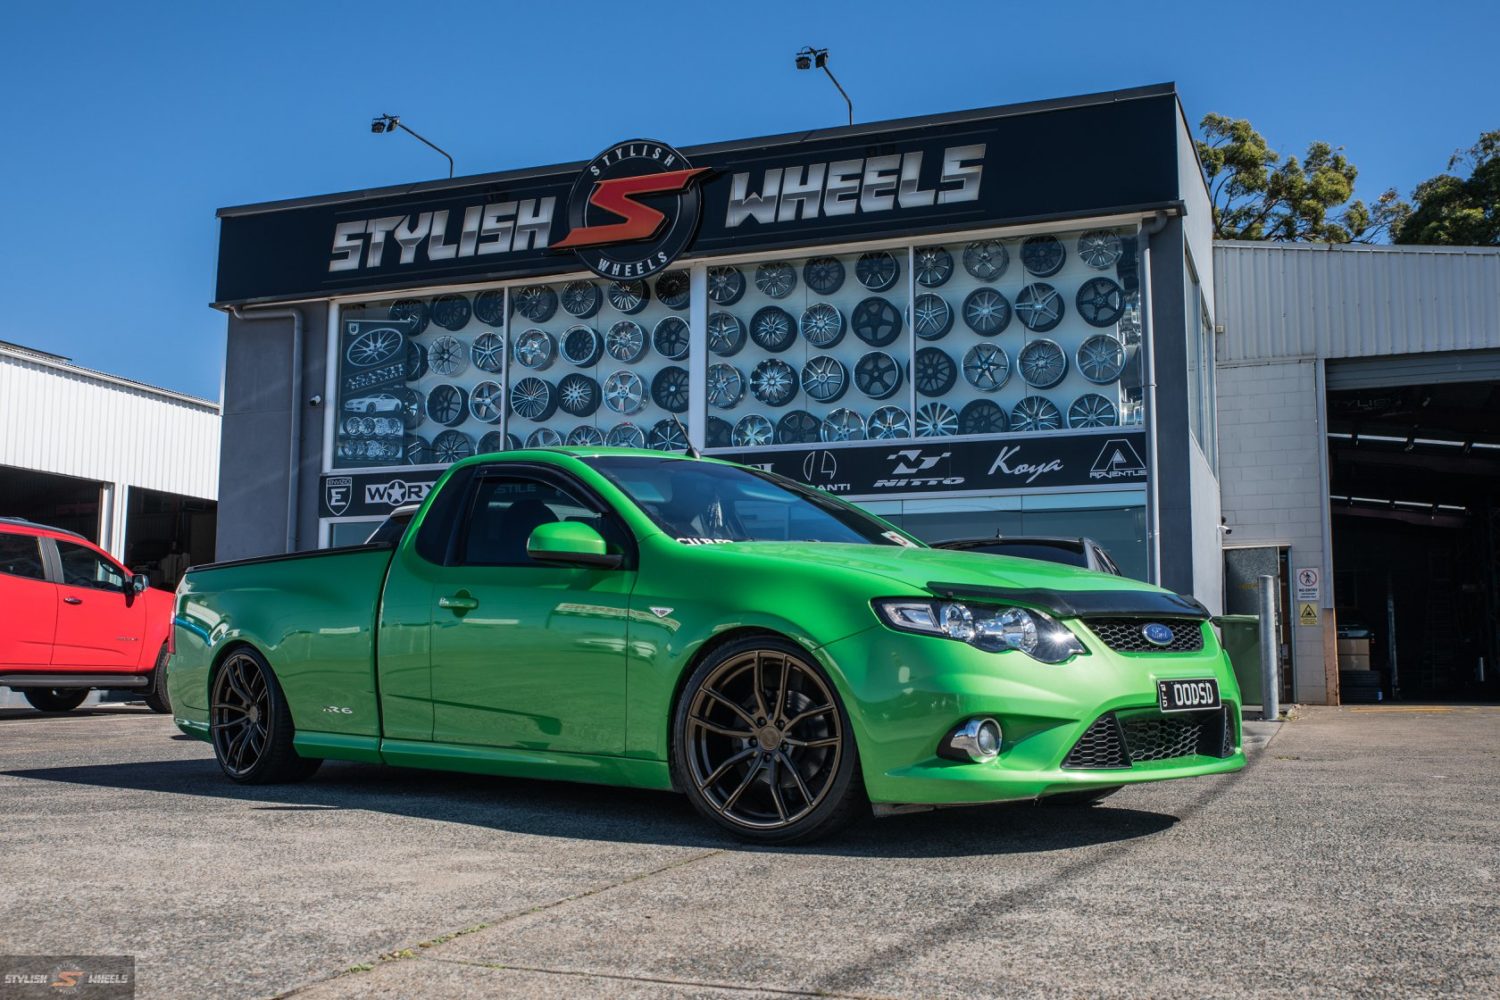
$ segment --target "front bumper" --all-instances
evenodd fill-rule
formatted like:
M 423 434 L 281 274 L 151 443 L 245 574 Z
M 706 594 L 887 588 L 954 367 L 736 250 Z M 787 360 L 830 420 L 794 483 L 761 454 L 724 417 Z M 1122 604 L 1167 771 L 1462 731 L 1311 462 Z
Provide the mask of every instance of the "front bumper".
M 873 803 L 941 805 L 1032 799 L 1050 794 L 1236 771 L 1246 764 L 1240 744 L 1240 694 L 1227 659 L 1205 623 L 1204 650 L 1193 653 L 1122 653 L 1112 650 L 1077 622 L 1068 622 L 1090 651 L 1062 665 L 1041 664 L 1018 652 L 988 653 L 952 640 L 900 633 L 879 626 L 827 645 L 821 651 L 844 696 L 860 754 L 867 793 Z M 1213 753 L 1192 752 L 1159 760 L 1127 760 L 1124 767 L 1064 766 L 1069 753 L 1097 720 L 1110 714 L 1137 724 L 1162 718 L 1156 707 L 1156 681 L 1215 678 L 1224 704 L 1227 747 L 1205 740 L 1202 748 Z M 938 745 L 953 726 L 973 716 L 994 716 L 1004 729 L 1001 752 L 995 760 L 982 763 L 959 762 L 937 756 Z

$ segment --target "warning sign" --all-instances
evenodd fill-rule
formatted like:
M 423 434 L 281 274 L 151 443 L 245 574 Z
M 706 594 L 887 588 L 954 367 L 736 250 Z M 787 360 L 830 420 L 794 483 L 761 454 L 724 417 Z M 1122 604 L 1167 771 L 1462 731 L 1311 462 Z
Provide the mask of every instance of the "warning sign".
M 1297 569 L 1295 576 L 1295 599 L 1299 602 L 1307 602 L 1318 603 L 1320 596 L 1320 569 L 1311 567 Z
M 1318 611 L 1315 604 L 1305 602 L 1300 604 L 1298 617 L 1299 625 L 1309 626 L 1314 626 L 1318 624 L 1319 620 Z

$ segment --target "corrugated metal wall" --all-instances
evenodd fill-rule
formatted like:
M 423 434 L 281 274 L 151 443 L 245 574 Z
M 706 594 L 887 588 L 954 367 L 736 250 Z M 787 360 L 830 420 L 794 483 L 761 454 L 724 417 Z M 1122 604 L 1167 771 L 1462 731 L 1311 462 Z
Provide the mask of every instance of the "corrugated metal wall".
M 1218 340 L 1218 363 L 1293 357 L 1349 358 L 1500 347 L 1500 251 L 1481 248 L 1371 247 L 1337 245 L 1216 242 L 1214 277 L 1219 323 L 1226 332 Z
M 114 379 L 19 350 L 0 348 L 0 464 L 140 487 L 204 499 L 217 499 L 220 437 L 220 411 L 215 404 Z

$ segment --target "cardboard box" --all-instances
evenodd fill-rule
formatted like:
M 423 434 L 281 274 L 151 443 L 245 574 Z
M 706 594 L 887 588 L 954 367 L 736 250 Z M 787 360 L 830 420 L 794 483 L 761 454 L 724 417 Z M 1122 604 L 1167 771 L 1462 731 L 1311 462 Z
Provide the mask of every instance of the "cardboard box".
M 1348 654 L 1340 653 L 1338 661 L 1340 671 L 1365 670 L 1371 669 L 1369 653 L 1357 654 Z
M 1369 655 L 1370 640 L 1368 638 L 1352 639 L 1339 638 L 1337 642 L 1337 651 L 1341 659 L 1346 654 Z

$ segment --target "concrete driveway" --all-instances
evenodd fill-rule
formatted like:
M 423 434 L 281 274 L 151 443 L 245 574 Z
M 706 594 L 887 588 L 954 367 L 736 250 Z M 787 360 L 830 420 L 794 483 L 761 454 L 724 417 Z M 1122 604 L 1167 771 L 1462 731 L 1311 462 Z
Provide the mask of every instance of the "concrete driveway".
M 1372 708 L 1306 710 L 1236 775 L 1127 789 L 1094 809 L 990 807 L 867 821 L 833 842 L 791 850 L 756 850 L 722 839 L 674 795 L 331 763 L 304 785 L 243 789 L 220 777 L 205 744 L 179 737 L 167 719 L 125 707 L 51 718 L 18 711 L 0 717 L 0 953 L 135 954 L 142 997 L 321 997 L 500 996 L 737 997 L 1470 996 L 1500 994 L 1500 709 Z

